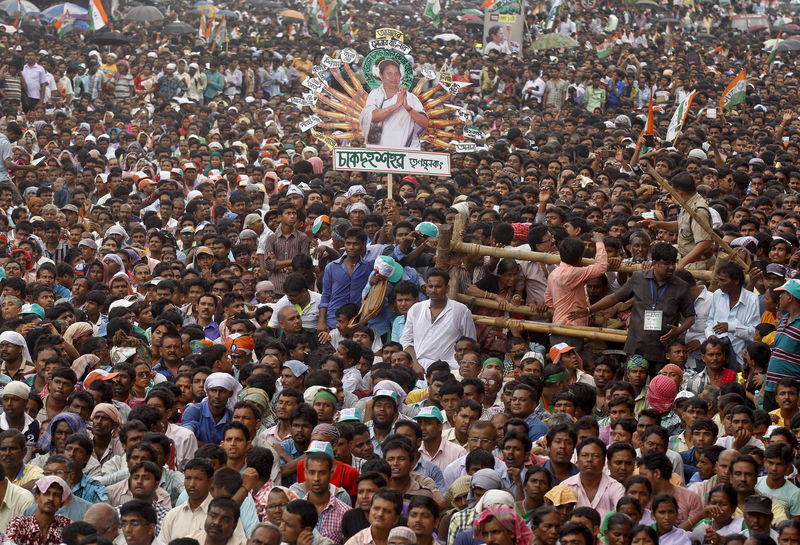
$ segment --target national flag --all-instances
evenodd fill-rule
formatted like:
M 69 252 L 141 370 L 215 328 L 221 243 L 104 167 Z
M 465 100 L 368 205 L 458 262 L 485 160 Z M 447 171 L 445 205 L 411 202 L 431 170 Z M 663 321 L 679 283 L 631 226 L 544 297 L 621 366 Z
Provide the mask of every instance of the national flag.
M 773 48 L 768 58 L 767 67 L 768 71 L 771 71 L 771 67 L 772 63 L 776 60 L 777 54 L 777 47 L 780 40 L 781 35 L 781 31 L 779 31 L 776 37 L 775 43 Z
M 225 18 L 223 18 L 221 23 L 216 27 L 212 41 L 218 45 L 222 45 L 228 41 L 227 23 Z
M 205 13 L 201 13 L 199 24 L 198 36 L 202 39 L 207 41 L 211 28 L 207 20 Z
M 437 26 L 441 24 L 441 5 L 439 0 L 427 0 L 425 8 L 423 15 L 431 20 L 432 24 Z
M 57 34 L 60 37 L 65 35 L 74 30 L 74 23 L 73 19 L 69 13 L 68 9 L 65 9 L 63 13 L 54 23 L 54 27 L 56 28 Z
M 321 4 L 320 0 L 311 0 L 308 5 L 307 9 L 309 28 L 321 37 L 328 33 L 329 26 L 328 23 L 327 18 Z
M 597 46 L 597 55 L 599 59 L 604 59 L 611 55 L 613 51 L 616 44 L 616 39 L 620 36 L 619 32 L 610 37 Z
M 491 8 L 494 4 L 497 1 L 495 0 L 485 0 L 481 5 L 481 7 L 486 8 Z
M 98 30 L 109 24 L 109 19 L 102 2 L 102 0 L 89 0 L 89 16 L 90 28 L 93 30 Z
M 670 24 L 669 26 L 669 22 L 666 26 L 666 36 L 665 43 L 667 54 L 671 54 L 674 52 L 675 48 L 673 39 Z
M 728 85 L 725 89 L 721 97 L 719 103 L 721 108 L 726 111 L 730 111 L 733 107 L 745 101 L 746 95 L 746 73 L 743 69 Z
M 548 13 L 546 27 L 548 29 L 552 28 L 555 20 L 559 13 L 561 5 L 564 0 L 553 0 L 553 3 Z
M 678 105 L 669 124 L 667 131 L 666 140 L 670 142 L 674 142 L 682 131 L 687 116 L 694 98 L 696 95 L 696 91 L 692 91 L 685 96 Z

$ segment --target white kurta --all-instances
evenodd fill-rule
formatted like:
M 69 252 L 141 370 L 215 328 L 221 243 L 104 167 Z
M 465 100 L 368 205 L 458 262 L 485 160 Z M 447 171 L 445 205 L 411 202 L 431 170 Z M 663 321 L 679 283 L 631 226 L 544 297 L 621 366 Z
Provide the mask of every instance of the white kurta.
M 405 148 L 410 149 L 420 149 L 420 136 L 423 131 L 422 127 L 415 123 L 408 112 L 402 107 L 394 111 L 382 121 L 383 129 L 379 144 L 364 144 L 368 147 L 375 147 L 395 149 Z M 368 96 L 365 106 L 360 115 L 360 125 L 365 136 L 365 140 L 369 140 L 368 135 L 372 121 L 372 112 L 375 110 L 389 108 L 397 103 L 397 94 L 387 99 L 385 88 L 381 86 L 372 90 Z M 412 92 L 406 92 L 407 102 L 411 108 L 424 115 L 425 111 L 421 102 Z

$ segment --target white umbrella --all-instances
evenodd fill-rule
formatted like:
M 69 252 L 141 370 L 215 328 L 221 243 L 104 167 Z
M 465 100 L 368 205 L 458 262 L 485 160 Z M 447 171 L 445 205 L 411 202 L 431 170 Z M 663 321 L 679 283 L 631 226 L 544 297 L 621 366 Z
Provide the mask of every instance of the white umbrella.
M 40 13 L 40 9 L 30 1 L 26 0 L 6 0 L 0 3 L 0 9 L 10 15 L 31 15 Z
M 440 34 L 433 37 L 433 39 L 435 39 L 445 41 L 462 41 L 462 38 L 454 34 L 450 33 L 443 33 L 445 34 Z

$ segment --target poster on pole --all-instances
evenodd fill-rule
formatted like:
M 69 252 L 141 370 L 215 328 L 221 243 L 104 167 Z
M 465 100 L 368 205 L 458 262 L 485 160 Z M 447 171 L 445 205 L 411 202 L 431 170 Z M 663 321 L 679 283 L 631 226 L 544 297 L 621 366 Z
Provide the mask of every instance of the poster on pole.
M 487 55 L 494 52 L 504 55 L 520 53 L 523 41 L 523 35 L 524 17 L 522 11 L 522 0 L 498 0 L 485 9 L 483 37 L 483 54 Z
M 387 172 L 398 174 L 406 174 L 449 177 L 451 173 L 449 153 L 430 152 L 402 149 L 360 148 L 344 147 L 338 147 L 333 149 L 333 162 L 334 170 L 341 171 Z

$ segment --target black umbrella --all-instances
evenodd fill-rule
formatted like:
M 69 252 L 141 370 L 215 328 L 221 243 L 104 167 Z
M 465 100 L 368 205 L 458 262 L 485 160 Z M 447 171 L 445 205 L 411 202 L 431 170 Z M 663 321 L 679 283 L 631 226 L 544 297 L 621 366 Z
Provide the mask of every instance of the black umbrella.
M 173 21 L 164 26 L 163 31 L 166 34 L 174 34 L 178 35 L 185 34 L 192 34 L 196 32 L 196 29 L 190 25 L 186 23 L 178 21 Z
M 775 47 L 775 51 L 795 51 L 800 50 L 800 40 L 781 40 Z
M 129 39 L 121 33 L 117 31 L 106 31 L 102 32 L 99 32 L 90 37 L 88 41 L 97 45 L 118 46 L 129 44 Z
M 134 22 L 154 22 L 163 20 L 164 16 L 159 9 L 153 6 L 143 5 L 141 6 L 133 7 L 123 16 L 123 20 Z

